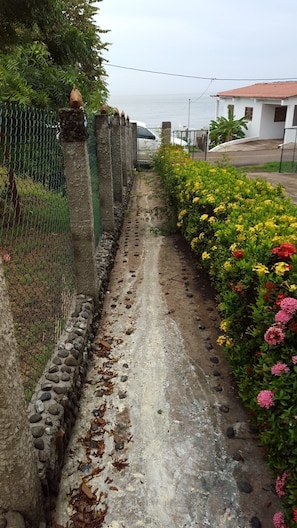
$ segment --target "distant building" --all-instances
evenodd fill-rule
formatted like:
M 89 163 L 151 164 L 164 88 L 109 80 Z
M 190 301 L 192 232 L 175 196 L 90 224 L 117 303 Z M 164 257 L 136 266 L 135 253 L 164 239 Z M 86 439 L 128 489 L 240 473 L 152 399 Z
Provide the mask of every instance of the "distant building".
M 248 120 L 248 129 L 246 132 L 246 137 L 252 139 L 279 139 L 287 143 L 296 141 L 297 127 L 297 82 L 282 82 L 260 83 L 236 89 L 219 92 L 215 96 L 217 99 L 216 118 L 220 116 L 227 117 L 229 107 L 236 119 L 244 117 Z

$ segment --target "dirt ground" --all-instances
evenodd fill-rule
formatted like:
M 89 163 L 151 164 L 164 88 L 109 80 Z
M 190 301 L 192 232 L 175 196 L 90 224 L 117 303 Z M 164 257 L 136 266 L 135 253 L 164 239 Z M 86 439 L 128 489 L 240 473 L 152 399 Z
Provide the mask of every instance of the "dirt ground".
M 100 323 L 94 346 L 94 357 L 83 393 L 81 409 L 70 445 L 61 483 L 61 488 L 53 520 L 54 527 L 155 528 L 273 528 L 272 515 L 281 508 L 274 490 L 274 482 L 266 464 L 256 433 L 250 427 L 247 414 L 241 405 L 225 354 L 216 342 L 219 332 L 220 317 L 217 311 L 215 294 L 206 276 L 198 268 L 187 246 L 179 235 L 173 234 L 171 221 L 154 172 L 143 172 L 136 176 Z

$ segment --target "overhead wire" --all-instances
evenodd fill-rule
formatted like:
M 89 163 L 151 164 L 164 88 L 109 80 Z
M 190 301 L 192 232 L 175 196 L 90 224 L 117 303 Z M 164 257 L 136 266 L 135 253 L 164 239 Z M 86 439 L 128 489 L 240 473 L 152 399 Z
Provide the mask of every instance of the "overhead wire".
M 160 75 L 179 77 L 186 78 L 205 80 L 209 80 L 210 82 L 209 86 L 214 81 L 229 81 L 240 82 L 242 81 L 247 82 L 254 81 L 252 82 L 259 81 L 274 81 L 278 82 L 283 81 L 296 81 L 297 77 L 273 78 L 230 78 L 212 77 L 192 75 L 176 73 L 161 71 L 144 69 L 133 67 L 123 66 L 114 64 L 110 64 L 107 60 L 106 62 L 106 66 L 122 69 Z

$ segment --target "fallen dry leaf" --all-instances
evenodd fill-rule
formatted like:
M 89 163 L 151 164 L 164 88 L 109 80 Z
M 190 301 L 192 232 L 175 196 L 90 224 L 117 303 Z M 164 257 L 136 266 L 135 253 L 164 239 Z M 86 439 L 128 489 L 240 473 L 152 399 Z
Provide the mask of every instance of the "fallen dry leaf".
M 83 482 L 81 485 L 81 491 L 90 499 L 94 499 L 96 498 L 91 489 L 88 485 Z

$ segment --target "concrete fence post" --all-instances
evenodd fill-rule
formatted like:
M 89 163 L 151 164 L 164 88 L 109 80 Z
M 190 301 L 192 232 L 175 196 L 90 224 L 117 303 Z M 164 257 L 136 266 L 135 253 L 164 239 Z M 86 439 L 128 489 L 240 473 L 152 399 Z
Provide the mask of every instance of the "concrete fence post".
M 127 172 L 127 161 L 126 140 L 126 120 L 124 112 L 122 112 L 121 115 L 120 119 L 121 129 L 121 156 L 122 164 L 123 186 L 127 186 L 128 177 Z
M 109 120 L 106 107 L 104 104 L 99 115 L 95 115 L 95 130 L 96 138 L 97 160 L 100 195 L 100 204 L 102 227 L 103 231 L 111 232 L 115 229 L 114 212 L 113 185 L 112 175 L 111 152 L 111 146 Z
M 120 118 L 119 111 L 116 109 L 111 119 L 111 154 L 112 170 L 113 180 L 114 200 L 118 202 L 122 203 L 123 199 L 123 176 L 122 171 L 121 148 L 121 135 Z
M 137 167 L 137 123 L 131 123 L 131 127 L 132 139 L 131 138 L 132 146 L 132 167 L 135 168 Z
M 161 136 L 163 145 L 164 144 L 170 144 L 171 140 L 171 122 L 162 122 L 162 131 Z
M 131 128 L 129 116 L 127 116 L 126 121 L 126 152 L 127 172 L 127 179 L 130 175 L 131 177 L 132 161 L 131 142 Z
M 67 191 L 69 203 L 72 238 L 74 253 L 74 257 L 76 289 L 77 294 L 82 294 L 90 296 L 94 299 L 96 305 L 98 301 L 98 283 L 95 259 L 95 246 L 94 223 L 88 149 L 87 146 L 87 136 L 86 117 L 83 109 L 66 109 L 60 109 L 59 115 L 61 127 L 61 140 L 64 159 L 65 173 L 67 185 Z
M 16 340 L 14 334 L 13 319 L 11 313 L 2 264 L 0 262 L 0 337 L 1 341 L 0 352 L 0 481 L 1 485 L 0 504 L 0 510 L 18 512 L 30 527 L 38 527 L 43 518 L 43 511 L 41 487 L 37 466 L 37 462 L 30 428 L 27 415 L 18 357 Z M 2 519 L 0 514 L 1 521 L 5 522 L 5 512 Z

